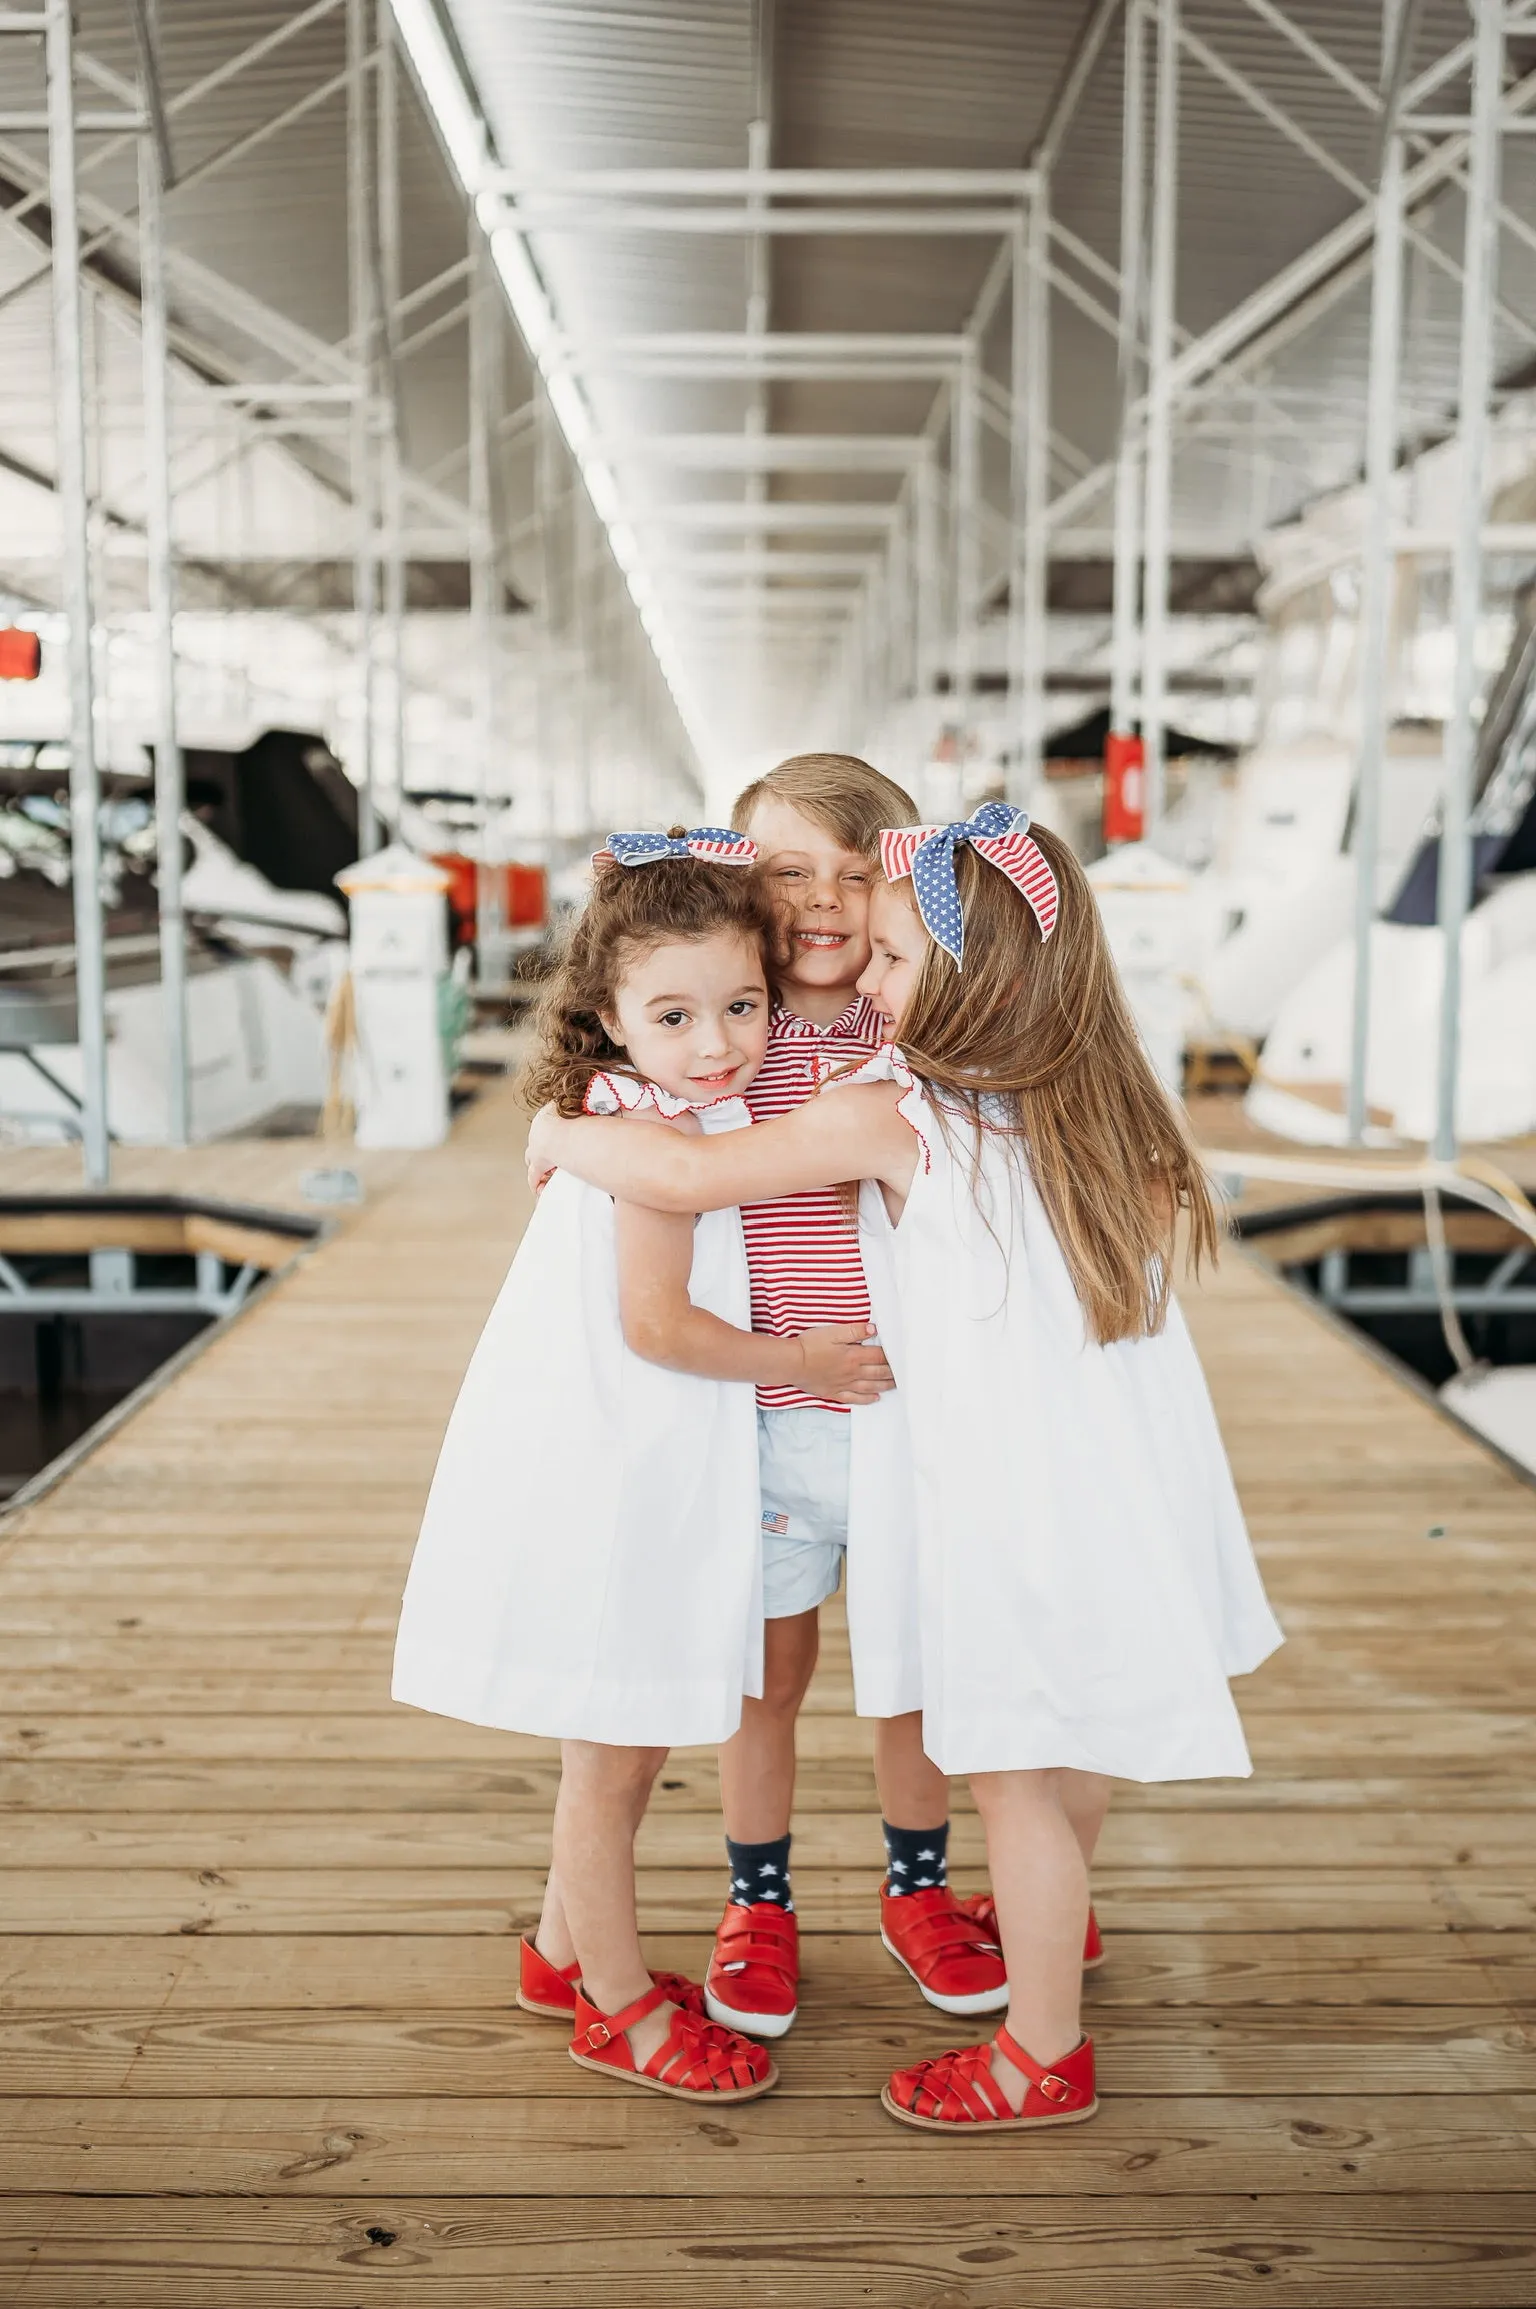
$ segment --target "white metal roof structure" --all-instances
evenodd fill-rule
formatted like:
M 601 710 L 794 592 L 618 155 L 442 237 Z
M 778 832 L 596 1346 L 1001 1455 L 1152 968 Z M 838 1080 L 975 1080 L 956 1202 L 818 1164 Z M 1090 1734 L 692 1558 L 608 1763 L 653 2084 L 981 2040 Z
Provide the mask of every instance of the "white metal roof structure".
M 1143 725 L 1154 814 L 1169 701 L 1241 683 L 1255 539 L 1373 466 L 1378 501 L 1398 458 L 1461 427 L 1473 514 L 1456 535 L 1457 632 L 1476 609 L 1485 416 L 1536 383 L 1536 32 L 1529 0 L 977 0 L 634 0 L 258 0 L 237 12 L 192 0 L 30 2 L 0 14 L 0 586 L 25 609 L 69 611 L 68 710 L 82 778 L 117 726 L 155 741 L 162 765 L 223 680 L 255 699 L 310 697 L 370 795 L 445 778 L 505 800 L 531 836 L 688 807 L 793 745 L 858 745 L 916 777 L 937 750 L 975 754 L 1020 798 L 1032 791 L 1051 718 L 1110 688 L 1116 726 Z M 93 597 L 100 622 L 93 666 L 80 611 Z

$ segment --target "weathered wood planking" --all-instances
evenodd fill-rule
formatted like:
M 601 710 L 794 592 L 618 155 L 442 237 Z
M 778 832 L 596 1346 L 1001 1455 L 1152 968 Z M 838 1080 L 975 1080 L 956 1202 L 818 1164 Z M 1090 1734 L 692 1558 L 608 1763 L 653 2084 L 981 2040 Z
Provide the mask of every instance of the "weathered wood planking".
M 1187 1301 L 1290 1645 L 1244 1693 L 1258 1772 L 1252 1782 L 1124 1792 L 1106 1837 L 1097 1893 L 1112 1955 L 1090 1990 L 1107 2100 L 1095 2124 L 1028 2144 L 929 2142 L 890 2125 L 872 2097 L 887 2067 L 954 2040 L 955 2026 L 918 2003 L 872 1935 L 879 1842 L 866 1726 L 852 1720 L 839 1613 L 804 1728 L 797 1860 L 807 1976 L 803 2023 L 781 2050 L 784 2092 L 719 2124 L 588 2081 L 565 2061 L 559 2032 L 512 2007 L 516 1932 L 535 1912 L 555 1769 L 548 1747 L 394 1710 L 386 1694 L 395 1601 L 452 1392 L 525 1215 L 514 1101 L 493 1090 L 438 1153 L 375 1164 L 364 1211 L 65 1483 L 0 1537 L 0 2302 L 190 2309 L 372 2309 L 417 2293 L 450 2309 L 761 2309 L 1058 2309 L 1194 2309 L 1270 2281 L 1307 2309 L 1493 2309 L 1536 2301 L 1536 1892 L 1533 1493 L 1236 1254 Z M 700 1967 L 721 1886 L 711 1758 L 674 1758 L 641 1841 L 641 1909 L 660 1962 Z M 302 1159 L 290 1146 L 131 1161 L 146 1183 L 292 1201 Z M 955 1851 L 976 1881 L 978 1824 L 958 1789 Z

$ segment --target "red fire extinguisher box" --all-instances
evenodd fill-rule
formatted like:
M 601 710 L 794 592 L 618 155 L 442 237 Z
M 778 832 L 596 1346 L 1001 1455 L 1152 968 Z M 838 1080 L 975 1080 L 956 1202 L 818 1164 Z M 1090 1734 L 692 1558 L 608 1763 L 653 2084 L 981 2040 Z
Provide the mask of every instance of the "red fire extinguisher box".
M 30 681 L 39 678 L 41 667 L 41 643 L 39 635 L 31 630 L 16 628 L 0 628 L 0 679 Z
M 1144 745 L 1141 736 L 1111 733 L 1106 737 L 1103 804 L 1103 834 L 1107 845 L 1141 840 L 1144 829 Z
M 508 927 L 514 929 L 542 929 L 547 924 L 547 871 L 539 864 L 511 863 L 506 866 L 505 919 Z
M 477 922 L 477 884 L 483 877 L 489 891 L 499 898 L 501 921 L 508 930 L 540 930 L 547 921 L 547 874 L 543 866 L 517 863 L 480 865 L 459 853 L 435 854 L 432 861 L 449 876 L 448 898 L 455 945 L 468 945 L 474 942 Z

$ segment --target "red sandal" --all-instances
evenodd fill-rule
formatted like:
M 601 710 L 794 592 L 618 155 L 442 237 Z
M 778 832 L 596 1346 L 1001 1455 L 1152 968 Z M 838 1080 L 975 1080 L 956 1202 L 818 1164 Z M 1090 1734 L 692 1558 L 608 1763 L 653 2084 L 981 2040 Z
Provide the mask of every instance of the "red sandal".
M 774 1902 L 746 1905 L 728 1904 L 719 1925 L 705 1983 L 705 2008 L 711 2021 L 755 2037 L 776 2038 L 786 2033 L 796 2017 L 798 1986 L 798 1934 L 795 1913 Z
M 985 1933 L 994 1938 L 998 1937 L 997 1915 L 994 1897 L 989 1893 L 971 1896 L 959 1902 L 959 1906 L 971 1916 Z M 1105 1960 L 1105 1949 L 1094 1910 L 1090 1905 L 1085 1941 L 1083 1968 L 1086 1973 L 1098 1969 Z
M 616 2015 L 603 2015 L 577 1991 L 574 2034 L 569 2047 L 570 2057 L 579 2065 L 679 2099 L 736 2102 L 757 2098 L 778 2083 L 778 2070 L 765 2050 L 731 2030 L 683 2009 L 674 2009 L 668 2037 L 642 2068 L 638 2070 L 625 2031 L 668 2000 L 659 1984 Z
M 938 2009 L 957 2016 L 1005 2010 L 1009 1997 L 1006 1969 L 996 1934 L 995 1910 L 984 1920 L 979 1913 L 982 1901 L 961 1901 L 945 1887 L 933 1887 L 895 1896 L 881 1892 L 881 1940 L 886 1949 L 915 1981 L 925 1999 Z
M 1001 2026 L 992 2043 L 949 2052 L 894 2073 L 882 2093 L 882 2105 L 898 2122 L 949 2134 L 989 2133 L 1001 2129 L 1041 2128 L 1085 2121 L 1098 2111 L 1092 2041 L 1086 2038 L 1070 2053 L 1047 2069 L 1033 2060 Z M 991 2071 L 993 2046 L 1029 2080 L 1022 2110 L 1013 2111 Z
M 519 1984 L 515 2001 L 525 2010 L 542 2017 L 569 2020 L 574 2013 L 580 1978 L 579 1961 L 558 1969 L 545 1959 L 531 1940 L 524 1938 L 519 1943 Z M 701 2016 L 705 2013 L 703 1987 L 679 1973 L 653 1971 L 651 1977 L 673 2004 Z

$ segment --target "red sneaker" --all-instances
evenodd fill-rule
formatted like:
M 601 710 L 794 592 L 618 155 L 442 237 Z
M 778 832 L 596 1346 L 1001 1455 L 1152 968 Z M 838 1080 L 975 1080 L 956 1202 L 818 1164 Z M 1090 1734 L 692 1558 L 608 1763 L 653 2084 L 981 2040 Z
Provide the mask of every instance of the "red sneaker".
M 519 1943 L 519 1983 L 516 2002 L 525 2010 L 543 2017 L 566 2019 L 573 2017 L 580 1988 L 580 1963 L 557 1969 L 541 1954 L 526 1936 Z M 653 1982 L 664 1990 L 667 2001 L 701 2018 L 704 2014 L 703 1989 L 683 1975 L 667 1972 L 652 1972 Z
M 882 1944 L 913 1978 L 927 2002 L 952 2015 L 1004 2010 L 1008 2003 L 1007 1976 L 994 1918 L 984 1924 L 974 1911 L 976 1904 L 961 1901 L 946 1887 L 934 1887 L 894 1897 L 882 1890 Z
M 1047 2070 L 1016 2044 L 1004 2025 L 992 2043 L 1028 2080 L 1023 2109 L 1013 2111 L 991 2071 L 992 2044 L 951 2051 L 892 2074 L 881 2099 L 888 2113 L 906 2124 L 947 2133 L 976 2135 L 1003 2129 L 1033 2129 L 1083 2121 L 1094 2116 L 1098 2107 L 1093 2046 L 1086 2038 L 1070 2053 Z
M 991 1894 L 981 1894 L 962 1900 L 960 1904 L 976 1921 L 982 1930 L 994 1938 L 998 1938 L 995 1902 Z M 1098 1969 L 1105 1960 L 1105 1949 L 1094 1910 L 1090 1907 L 1085 1942 L 1083 1969 L 1088 1972 Z
M 795 1913 L 773 1902 L 726 1905 L 705 1979 L 705 2010 L 712 2021 L 755 2037 L 776 2038 L 786 2033 L 797 2015 L 798 1939 Z

